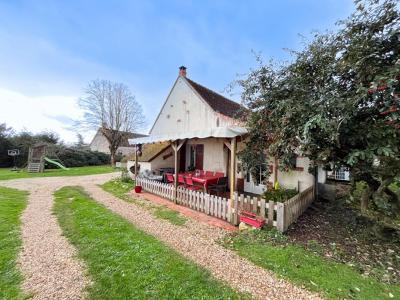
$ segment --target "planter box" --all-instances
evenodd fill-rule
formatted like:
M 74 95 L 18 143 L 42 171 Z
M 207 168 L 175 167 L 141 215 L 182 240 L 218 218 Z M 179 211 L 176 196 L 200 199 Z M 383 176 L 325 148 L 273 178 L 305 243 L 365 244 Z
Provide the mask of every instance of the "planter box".
M 262 218 L 257 217 L 257 215 L 253 213 L 245 211 L 242 211 L 242 212 L 240 216 L 240 222 L 250 225 L 256 228 L 262 228 L 265 224 L 265 220 L 261 219 Z

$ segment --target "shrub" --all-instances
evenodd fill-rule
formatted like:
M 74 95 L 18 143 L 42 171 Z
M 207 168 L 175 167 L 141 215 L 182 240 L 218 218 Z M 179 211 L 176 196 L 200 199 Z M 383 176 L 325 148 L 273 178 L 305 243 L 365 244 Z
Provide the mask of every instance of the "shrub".
M 133 181 L 129 175 L 128 170 L 126 168 L 122 168 L 121 173 L 121 179 L 120 177 L 121 182 L 127 183 L 131 183 Z
M 267 201 L 282 202 L 284 202 L 291 198 L 297 194 L 297 191 L 294 189 L 285 189 L 281 188 L 279 189 L 274 189 L 268 190 L 263 194 L 263 198 Z
M 66 167 L 74 167 L 89 166 L 102 165 L 110 163 L 110 156 L 107 154 L 95 151 L 86 150 L 82 150 L 75 148 L 68 148 L 60 147 L 56 152 L 59 159 Z

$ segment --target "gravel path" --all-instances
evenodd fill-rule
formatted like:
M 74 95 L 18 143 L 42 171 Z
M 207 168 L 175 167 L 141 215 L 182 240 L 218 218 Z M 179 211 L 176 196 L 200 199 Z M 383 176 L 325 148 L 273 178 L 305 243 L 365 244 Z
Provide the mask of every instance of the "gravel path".
M 169 245 L 183 255 L 209 270 L 217 278 L 227 283 L 238 290 L 243 292 L 247 292 L 259 299 L 322 299 L 319 295 L 313 294 L 303 289 L 294 286 L 283 279 L 279 279 L 272 273 L 255 265 L 231 251 L 216 243 L 216 240 L 224 234 L 222 229 L 213 228 L 209 226 L 191 220 L 186 226 L 174 226 L 166 221 L 154 218 L 149 211 L 130 203 L 125 202 L 104 191 L 99 187 L 93 184 L 89 184 L 85 186 L 86 191 L 95 199 L 111 210 L 119 214 L 143 230 Z
M 32 299 L 66 299 L 71 300 L 84 298 L 84 288 L 91 282 L 85 275 L 85 267 L 82 261 L 77 259 L 75 249 L 62 234 L 56 218 L 52 213 L 53 199 L 53 192 L 65 185 L 81 185 L 103 183 L 116 174 L 102 174 L 86 176 L 19 179 L 7 181 L 0 181 L 0 185 L 29 191 L 28 205 L 21 218 L 22 224 L 22 249 L 18 261 L 24 277 L 24 281 L 22 287 L 25 292 L 32 295 Z
M 30 192 L 28 205 L 22 216 L 22 237 L 23 247 L 19 259 L 19 263 L 24 276 L 23 290 L 33 295 L 33 299 L 83 299 L 84 288 L 91 282 L 85 275 L 85 267 L 83 262 L 77 259 L 75 250 L 63 235 L 55 217 L 52 213 L 53 193 L 63 186 L 79 185 L 84 187 L 91 195 L 96 200 L 133 223 L 138 227 L 161 240 L 188 258 L 209 270 L 217 278 L 225 282 L 240 291 L 249 293 L 259 299 L 321 299 L 320 296 L 294 286 L 284 280 L 278 278 L 272 273 L 255 265 L 215 242 L 225 234 L 223 230 L 190 219 L 185 226 L 175 226 L 164 220 L 156 219 L 149 211 L 133 204 L 122 201 L 96 186 L 116 176 L 116 173 L 73 177 L 59 177 L 20 179 L 5 181 L 0 181 L 0 185 L 26 190 Z

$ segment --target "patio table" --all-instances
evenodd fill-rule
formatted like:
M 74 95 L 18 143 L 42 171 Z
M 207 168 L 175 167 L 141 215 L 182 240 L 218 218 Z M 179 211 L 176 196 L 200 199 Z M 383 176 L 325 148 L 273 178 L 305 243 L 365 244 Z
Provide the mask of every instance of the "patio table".
M 192 176 L 193 183 L 194 182 L 199 183 L 202 185 L 203 185 L 205 191 L 207 191 L 208 187 L 212 184 L 216 184 L 218 181 L 219 176 L 210 176 L 202 175 L 200 176 Z

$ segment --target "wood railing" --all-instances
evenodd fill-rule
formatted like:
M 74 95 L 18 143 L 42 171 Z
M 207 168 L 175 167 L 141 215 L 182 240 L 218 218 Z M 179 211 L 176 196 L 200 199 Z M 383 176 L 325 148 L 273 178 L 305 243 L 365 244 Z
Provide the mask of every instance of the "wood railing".
M 287 230 L 290 225 L 297 221 L 298 217 L 300 217 L 309 206 L 313 202 L 315 198 L 315 189 L 313 185 L 283 203 L 279 203 L 277 211 L 278 216 L 278 220 L 277 227 L 279 231 L 283 232 Z
M 170 200 L 176 200 L 177 204 L 182 205 L 206 214 L 229 222 L 235 225 L 239 225 L 239 216 L 242 211 L 249 211 L 255 213 L 261 218 L 266 220 L 266 224 L 275 227 L 282 232 L 286 231 L 291 224 L 295 222 L 300 215 L 304 212 L 314 199 L 314 186 L 312 186 L 283 203 L 280 202 L 268 201 L 262 198 L 252 197 L 241 194 L 235 193 L 232 200 L 202 192 L 190 190 L 180 186 L 176 191 L 176 199 L 175 199 L 175 189 L 173 185 L 142 178 L 137 178 L 137 185 L 141 185 L 144 190 Z

